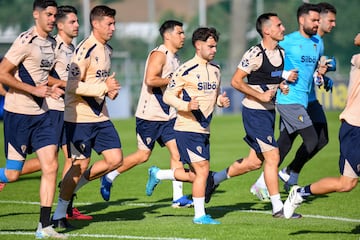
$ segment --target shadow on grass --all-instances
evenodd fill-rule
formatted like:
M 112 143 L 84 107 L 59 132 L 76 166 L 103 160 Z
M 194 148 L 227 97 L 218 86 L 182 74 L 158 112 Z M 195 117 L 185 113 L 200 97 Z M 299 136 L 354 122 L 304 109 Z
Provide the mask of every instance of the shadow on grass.
M 90 214 L 94 218 L 89 221 L 70 221 L 71 225 L 75 226 L 75 229 L 68 229 L 63 232 L 70 232 L 74 230 L 78 230 L 88 226 L 91 223 L 97 222 L 114 221 L 114 222 L 121 221 L 134 221 L 141 220 L 145 218 L 145 214 L 150 213 L 158 213 L 158 209 L 165 207 L 169 207 L 169 203 L 165 204 L 152 203 L 146 204 L 141 203 L 137 204 L 136 202 L 137 198 L 131 198 L 127 199 L 123 199 L 114 201 L 104 202 L 97 203 L 80 207 L 79 210 L 84 213 Z M 120 206 L 123 205 L 127 207 L 127 209 L 122 210 L 110 211 L 105 212 L 107 213 L 91 214 L 92 212 L 104 210 L 110 206 Z M 129 202 L 134 202 L 130 205 Z
M 312 234 L 345 234 L 356 235 L 360 233 L 360 226 L 356 226 L 355 229 L 354 229 L 350 231 L 320 231 L 306 230 L 302 230 L 292 233 L 288 234 L 291 235 L 295 235 Z

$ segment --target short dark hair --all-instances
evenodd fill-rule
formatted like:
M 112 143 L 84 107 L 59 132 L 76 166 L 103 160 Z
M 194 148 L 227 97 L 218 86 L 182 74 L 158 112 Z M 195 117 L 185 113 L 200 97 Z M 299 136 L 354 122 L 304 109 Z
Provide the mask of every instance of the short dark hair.
M 297 20 L 299 20 L 299 17 L 305 14 L 309 14 L 310 11 L 315 11 L 319 13 L 320 13 L 320 9 L 318 5 L 317 4 L 305 3 L 301 5 L 297 10 Z
M 90 25 L 94 19 L 100 19 L 106 16 L 108 17 L 112 17 L 114 18 L 116 14 L 116 10 L 109 7 L 105 5 L 97 5 L 91 10 L 90 15 Z
M 175 20 L 168 20 L 166 21 L 160 26 L 159 31 L 162 38 L 164 38 L 164 33 L 169 30 L 174 30 L 175 27 L 178 26 L 182 27 L 183 25 L 183 23 Z
M 334 14 L 338 13 L 337 12 L 335 7 L 329 3 L 325 2 L 321 2 L 317 4 L 320 9 L 320 13 L 323 14 L 321 13 L 325 13 L 325 14 L 330 12 Z
M 213 37 L 216 42 L 218 42 L 220 34 L 215 28 L 211 27 L 201 27 L 197 29 L 193 32 L 192 39 L 192 43 L 195 48 L 195 42 L 199 40 L 202 41 L 208 41 L 206 40 L 210 37 Z
M 261 37 L 263 37 L 262 30 L 262 28 L 264 24 L 265 23 L 270 20 L 270 17 L 275 17 L 279 16 L 275 13 L 266 13 L 262 14 L 257 18 L 256 23 L 256 29 L 258 33 L 259 33 Z
M 77 16 L 77 9 L 75 7 L 67 5 L 63 5 L 65 6 L 60 6 L 57 8 L 56 21 L 57 22 L 62 20 L 66 18 L 67 14 L 72 13 L 76 14 Z
M 33 5 L 33 10 L 40 9 L 45 9 L 50 6 L 53 7 L 57 7 L 57 4 L 55 0 L 34 0 Z

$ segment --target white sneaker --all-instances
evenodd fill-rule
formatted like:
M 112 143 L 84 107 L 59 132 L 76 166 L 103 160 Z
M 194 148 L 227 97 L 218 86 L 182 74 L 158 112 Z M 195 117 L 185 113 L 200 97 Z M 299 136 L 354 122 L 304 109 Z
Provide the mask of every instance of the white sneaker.
M 285 183 L 287 183 L 288 182 L 290 178 L 290 174 L 288 172 L 287 174 L 287 169 L 286 167 L 284 168 L 283 169 L 279 171 L 278 175 L 281 180 Z
M 260 201 L 269 202 L 270 200 L 269 192 L 268 192 L 267 188 L 260 187 L 255 183 L 251 186 L 250 192 L 257 197 Z
M 42 228 L 41 222 L 40 224 L 39 222 L 35 235 L 36 239 L 45 239 L 49 238 L 60 239 L 67 239 L 67 236 L 63 234 L 57 232 L 53 229 L 52 225 L 48 226 L 49 227 Z
M 288 219 L 292 217 L 294 212 L 295 212 L 295 209 L 300 206 L 300 205 L 304 200 L 302 197 L 297 191 L 300 187 L 296 185 L 291 188 L 291 189 L 287 199 L 286 200 L 284 204 L 283 210 L 284 212 L 284 217 Z

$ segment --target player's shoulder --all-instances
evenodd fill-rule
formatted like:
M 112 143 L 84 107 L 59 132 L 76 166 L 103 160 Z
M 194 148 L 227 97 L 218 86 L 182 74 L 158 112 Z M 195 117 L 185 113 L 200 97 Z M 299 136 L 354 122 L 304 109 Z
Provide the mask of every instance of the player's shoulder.
M 17 37 L 16 42 L 20 43 L 21 44 L 27 44 L 32 43 L 32 41 L 38 37 L 36 33 L 33 30 L 33 28 L 32 28 L 28 29 L 29 30 L 23 32 Z
M 75 55 L 76 55 L 81 58 L 85 58 L 85 59 L 89 57 L 94 50 L 96 48 L 97 44 L 96 42 L 89 38 L 86 38 L 80 42 L 77 46 L 75 50 Z
M 247 50 L 245 54 L 247 57 L 251 58 L 259 56 L 262 52 L 263 51 L 260 44 L 256 44 L 258 45 L 255 45 L 251 47 Z

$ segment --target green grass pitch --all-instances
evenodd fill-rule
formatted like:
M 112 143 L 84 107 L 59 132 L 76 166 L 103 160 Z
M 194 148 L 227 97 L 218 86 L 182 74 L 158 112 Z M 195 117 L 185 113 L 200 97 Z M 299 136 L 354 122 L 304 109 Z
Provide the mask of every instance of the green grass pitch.
M 158 239 L 162 240 L 175 239 L 352 239 L 360 240 L 360 188 L 358 187 L 349 193 L 336 193 L 322 196 L 312 197 L 296 211 L 305 216 L 299 220 L 274 219 L 271 215 L 271 204 L 260 202 L 248 191 L 260 173 L 259 170 L 226 181 L 218 188 L 210 203 L 206 204 L 206 212 L 220 221 L 222 225 L 196 225 L 192 223 L 193 209 L 171 209 L 172 186 L 170 181 L 163 181 L 156 189 L 151 197 L 145 196 L 145 186 L 147 179 L 147 169 L 154 164 L 162 168 L 169 168 L 168 150 L 156 147 L 149 161 L 119 176 L 114 183 L 110 202 L 103 202 L 99 192 L 100 180 L 93 181 L 80 190 L 74 204 L 81 211 L 94 217 L 93 221 L 74 221 L 70 222 L 78 229 L 66 232 L 71 239 Z M 39 216 L 39 193 L 40 172 L 21 177 L 18 182 L 8 184 L 0 194 L 0 239 L 33 239 Z M 241 115 L 230 115 L 226 116 L 215 116 L 211 126 L 211 169 L 217 171 L 225 168 L 236 159 L 248 154 L 249 148 L 243 140 L 244 134 Z M 330 143 L 304 167 L 299 179 L 299 184 L 304 185 L 326 176 L 338 176 L 338 161 L 339 151 L 338 132 L 340 124 L 338 118 L 339 112 L 327 112 L 330 137 Z M 125 156 L 136 150 L 135 120 L 131 119 L 114 121 L 120 135 Z M 299 143 L 298 140 L 283 165 L 290 162 Z M 0 167 L 5 165 L 3 147 L 0 147 Z M 191 184 L 184 182 L 184 194 L 191 194 Z M 287 196 L 280 183 L 282 199 L 285 200 Z M 3 145 L 3 135 L 1 131 L 0 146 Z M 93 152 L 93 161 L 100 158 Z M 62 154 L 60 154 L 60 167 L 63 160 Z M 57 192 L 55 202 L 57 202 Z

